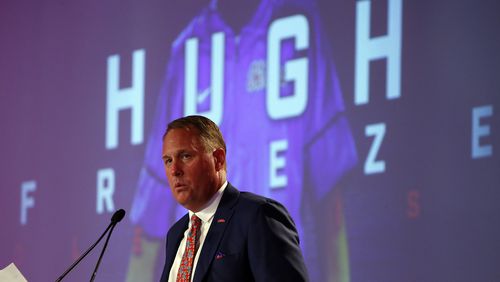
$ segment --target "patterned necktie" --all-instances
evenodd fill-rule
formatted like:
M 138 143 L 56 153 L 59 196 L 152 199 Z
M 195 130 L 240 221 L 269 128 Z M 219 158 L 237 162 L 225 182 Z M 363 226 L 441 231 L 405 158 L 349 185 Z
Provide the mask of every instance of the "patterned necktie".
M 187 237 L 185 250 L 182 259 L 178 272 L 176 282 L 191 282 L 191 275 L 195 256 L 199 246 L 199 242 L 201 222 L 200 217 L 199 219 L 194 213 L 191 218 L 191 228 L 189 232 Z

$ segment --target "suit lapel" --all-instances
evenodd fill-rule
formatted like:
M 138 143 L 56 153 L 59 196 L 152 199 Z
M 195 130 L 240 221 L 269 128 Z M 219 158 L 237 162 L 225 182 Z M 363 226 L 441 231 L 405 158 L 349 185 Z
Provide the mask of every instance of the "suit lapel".
M 185 231 L 188 227 L 189 218 L 188 214 L 184 215 L 172 228 L 167 238 L 166 251 L 166 269 L 170 270 L 174 261 L 179 245 L 182 240 Z
M 213 219 L 209 230 L 201 251 L 196 268 L 195 275 L 193 281 L 197 282 L 202 280 L 206 274 L 214 258 L 220 242 L 223 236 L 225 230 L 229 223 L 234 211 L 234 206 L 238 199 L 239 191 L 230 184 L 228 183 Z

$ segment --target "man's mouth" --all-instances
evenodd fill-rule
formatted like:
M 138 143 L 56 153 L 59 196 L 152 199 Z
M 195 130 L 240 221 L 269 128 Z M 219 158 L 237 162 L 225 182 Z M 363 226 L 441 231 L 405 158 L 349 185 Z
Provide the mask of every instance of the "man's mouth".
M 186 189 L 187 185 L 186 187 L 186 184 L 180 183 L 176 183 L 174 187 L 175 190 L 177 191 Z

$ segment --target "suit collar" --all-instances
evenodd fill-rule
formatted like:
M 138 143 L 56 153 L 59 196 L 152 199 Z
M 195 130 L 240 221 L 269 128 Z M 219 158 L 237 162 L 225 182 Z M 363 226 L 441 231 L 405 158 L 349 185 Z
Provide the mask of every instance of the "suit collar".
M 193 214 L 195 214 L 205 223 L 209 222 L 214 216 L 216 212 L 218 207 L 224 191 L 227 186 L 228 182 L 226 181 L 220 188 L 212 197 L 202 210 L 198 211 L 199 212 L 194 213 L 191 211 L 187 212 L 189 213 L 189 218 L 191 218 Z
M 234 211 L 234 207 L 238 200 L 239 195 L 239 191 L 229 183 L 228 184 L 223 194 L 220 202 L 209 230 L 201 251 L 196 268 L 195 275 L 193 281 L 197 282 L 202 280 L 206 274 L 214 258 L 220 242 L 223 236 L 224 232 L 230 221 Z

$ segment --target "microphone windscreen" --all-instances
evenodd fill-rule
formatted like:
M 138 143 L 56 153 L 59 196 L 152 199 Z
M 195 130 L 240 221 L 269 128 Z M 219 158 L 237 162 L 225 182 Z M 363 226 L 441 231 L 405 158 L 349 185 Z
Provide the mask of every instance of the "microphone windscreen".
M 126 212 L 124 211 L 126 210 L 120 209 L 116 211 L 113 215 L 111 219 L 112 224 L 113 223 L 117 223 L 121 221 L 124 217 Z

